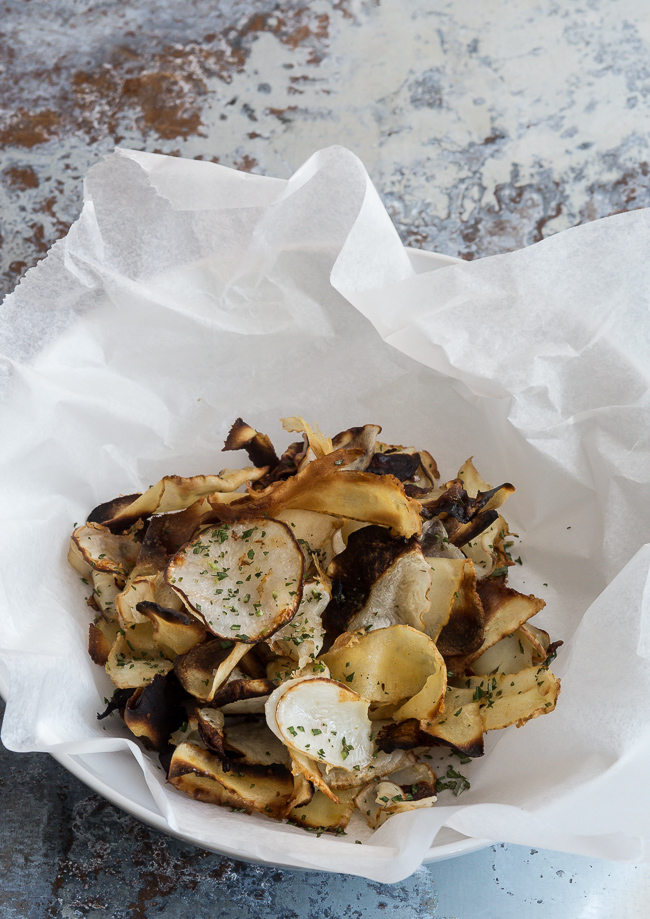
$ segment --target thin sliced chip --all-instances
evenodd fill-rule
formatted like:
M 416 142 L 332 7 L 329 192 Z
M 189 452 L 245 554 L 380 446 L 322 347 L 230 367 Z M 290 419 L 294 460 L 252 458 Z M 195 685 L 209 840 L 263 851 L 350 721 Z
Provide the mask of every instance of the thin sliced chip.
M 339 803 L 339 798 L 335 792 L 331 789 L 325 781 L 319 769 L 319 764 L 313 759 L 305 754 L 291 748 L 290 754 L 292 765 L 292 773 L 296 776 L 302 776 L 314 789 L 318 790 L 335 803 Z
M 354 790 L 341 790 L 338 795 L 339 801 L 335 802 L 321 791 L 316 790 L 308 803 L 294 808 L 288 813 L 287 818 L 290 822 L 302 827 L 333 832 L 341 832 L 345 830 L 355 809 Z
M 519 628 L 518 632 L 522 635 L 524 639 L 530 643 L 533 649 L 533 653 L 532 664 L 538 664 L 543 663 L 546 659 L 548 655 L 550 647 L 550 636 L 546 631 L 535 626 L 529 620 Z
M 399 722 L 413 718 L 419 720 L 427 720 L 433 718 L 441 708 L 446 687 L 446 666 L 444 666 L 428 677 L 424 686 L 421 690 L 393 713 L 392 717 L 394 721 Z
M 193 744 L 183 743 L 176 747 L 171 761 L 168 781 L 194 799 L 241 809 L 249 813 L 256 811 L 272 817 L 281 818 L 285 816 L 288 807 L 293 806 L 294 782 L 290 772 L 283 767 L 240 766 L 226 769 L 217 756 Z
M 460 754 L 472 757 L 482 756 L 484 750 L 483 733 L 483 724 L 480 702 L 475 700 L 473 690 L 466 687 L 460 688 L 448 686 L 444 702 L 444 710 L 433 721 L 420 721 L 421 742 L 423 746 L 433 742 L 448 746 Z
M 315 660 L 322 648 L 325 634 L 321 617 L 331 598 L 329 592 L 320 581 L 313 580 L 305 582 L 301 601 L 298 611 L 292 620 L 275 633 L 268 645 L 276 654 L 291 658 L 295 663 L 296 669 L 300 669 L 310 662 Z
M 245 484 L 261 478 L 267 470 L 254 467 L 246 467 L 242 469 L 223 470 L 219 475 L 199 475 L 185 478 L 175 475 L 166 476 L 150 487 L 129 504 L 118 509 L 113 517 L 104 523 L 109 527 L 119 527 L 131 525 L 136 520 L 156 514 L 178 511 L 188 507 L 200 498 L 215 493 L 232 493 Z
M 163 654 L 153 641 L 151 623 L 134 625 L 118 636 L 106 662 L 105 669 L 115 686 L 119 688 L 138 688 L 151 682 L 156 674 L 167 674 L 174 666 Z
M 140 738 L 147 748 L 160 751 L 167 748 L 170 735 L 182 725 L 186 717 L 185 710 L 182 703 L 182 691 L 172 672 L 165 675 L 157 674 L 147 685 L 137 689 L 129 699 L 125 707 L 123 717 L 125 723 L 134 735 Z
M 486 675 L 498 671 L 505 673 L 515 673 L 545 660 L 546 654 L 539 643 L 527 629 L 523 626 L 514 632 L 498 641 L 472 662 L 472 672 L 477 675 Z
M 123 579 L 127 577 L 136 563 L 139 547 L 131 537 L 113 534 L 106 526 L 93 523 L 87 523 L 74 530 L 71 539 L 73 548 L 67 559 L 84 577 L 92 569 L 113 573 Z M 87 566 L 80 572 L 83 563 Z
M 245 721 L 227 725 L 224 730 L 227 749 L 230 754 L 236 754 L 237 760 L 245 763 L 262 765 L 281 764 L 291 769 L 291 760 L 288 750 L 270 730 L 264 719 L 253 721 Z
M 351 621 L 369 617 L 371 621 L 380 601 L 390 601 L 391 596 L 397 596 L 403 603 L 409 617 L 417 619 L 420 606 L 427 608 L 421 593 L 429 588 L 430 578 L 416 540 L 392 536 L 387 528 L 373 525 L 358 528 L 347 534 L 347 544 L 344 550 L 334 559 L 327 572 L 332 582 L 332 600 L 324 613 L 323 622 L 329 634 L 336 635 L 349 630 Z M 379 625 L 393 624 L 395 618 L 392 610 L 380 608 Z M 413 552 L 403 569 L 394 567 L 401 557 Z M 417 586 L 416 600 L 410 599 L 409 590 L 414 582 Z M 382 577 L 393 568 L 386 582 L 381 582 Z M 372 594 L 375 587 L 378 592 L 377 598 L 373 600 Z M 393 621 L 382 622 L 385 618 Z
M 176 657 L 173 664 L 177 678 L 186 691 L 198 699 L 205 702 L 211 701 L 220 687 L 226 680 L 239 661 L 248 651 L 247 645 L 215 639 L 199 645 Z
M 115 575 L 111 572 L 100 571 L 96 569 L 92 569 L 90 576 L 93 586 L 92 597 L 98 605 L 105 619 L 110 620 L 114 619 L 116 615 L 116 607 L 115 602 L 117 595 L 122 591 L 122 586 L 118 586 Z
M 477 590 L 476 570 L 472 561 L 468 559 L 428 558 L 432 573 L 432 580 L 430 594 L 430 607 L 424 618 L 426 632 L 436 643 L 444 657 L 463 653 L 468 654 L 480 647 L 484 632 L 483 622 L 484 618 L 481 600 Z
M 348 468 L 365 471 L 372 459 L 375 449 L 376 439 L 381 430 L 381 426 L 370 424 L 359 427 L 353 427 L 337 434 L 332 440 L 334 450 L 344 447 L 360 448 L 363 452 L 358 459 L 347 467 Z
M 325 570 L 334 556 L 333 538 L 343 525 L 343 519 L 314 511 L 287 508 L 279 511 L 275 518 L 285 523 L 290 527 L 292 534 L 300 546 L 305 557 L 306 570 L 316 562 L 321 569 Z
M 484 612 L 481 597 L 477 589 L 477 578 L 473 562 L 469 559 L 464 563 L 462 580 L 454 597 L 448 622 L 441 630 L 436 640 L 437 646 L 442 655 L 447 658 L 453 655 L 470 654 L 480 647 L 484 636 Z
M 144 601 L 137 604 L 136 611 L 150 621 L 153 627 L 153 638 L 156 644 L 167 652 L 170 658 L 176 655 L 184 654 L 192 648 L 204 641 L 206 637 L 206 630 L 196 618 L 182 611 L 167 608 L 150 601 Z
M 472 652 L 461 654 L 454 658 L 453 653 L 449 655 L 449 666 L 455 673 L 463 673 L 471 663 L 483 654 L 486 650 L 506 636 L 511 634 L 545 606 L 545 601 L 532 595 L 525 595 L 490 578 L 486 578 L 478 582 L 477 589 L 484 610 L 484 633 L 482 642 Z
M 315 677 L 290 680 L 283 684 L 271 694 L 266 707 L 267 722 L 270 728 L 291 750 L 331 766 L 352 768 L 356 765 L 364 766 L 371 762 L 375 746 L 370 739 L 372 729 L 368 716 L 368 701 L 364 700 L 355 692 L 334 680 Z
M 219 709 L 211 708 L 200 708 L 195 711 L 197 730 L 203 745 L 225 762 L 230 761 L 225 749 L 225 734 L 224 730 L 225 718 L 223 714 Z
M 142 602 L 153 602 L 155 595 L 155 575 L 129 577 L 124 588 L 115 598 L 115 605 L 118 618 L 123 627 L 127 627 L 135 623 L 147 623 L 147 617 L 136 608 Z
M 424 632 L 436 642 L 440 633 L 449 620 L 454 600 L 468 569 L 467 561 L 463 558 L 457 559 L 427 557 L 427 561 L 431 569 L 431 584 L 429 594 L 429 608 L 424 615 Z
M 321 656 L 334 678 L 347 685 L 365 699 L 374 703 L 404 703 L 393 717 L 397 720 L 404 720 L 409 717 L 433 717 L 439 708 L 446 686 L 446 665 L 434 642 L 421 631 L 405 625 L 394 625 L 387 628 L 365 632 L 347 633 L 339 637 L 328 653 Z M 407 714 L 411 707 L 417 714 Z
M 301 416 L 294 416 L 281 419 L 282 427 L 289 432 L 298 432 L 303 434 L 314 457 L 320 458 L 332 452 L 333 448 L 331 439 L 324 436 L 317 425 L 312 427 Z
M 515 490 L 511 483 L 506 483 L 495 489 L 488 483 L 484 481 L 474 466 L 472 456 L 459 469 L 458 476 L 469 496 L 475 498 L 492 492 L 483 509 L 492 510 L 500 507 Z
M 117 639 L 120 629 L 119 623 L 114 621 L 107 621 L 99 616 L 95 623 L 91 623 L 89 630 L 89 638 L 88 647 L 89 655 L 93 662 L 101 666 L 105 666 L 111 651 Z
M 396 535 L 407 536 L 419 534 L 421 527 L 418 502 L 406 496 L 401 482 L 391 476 L 378 476 L 346 468 L 364 453 L 360 448 L 341 448 L 309 463 L 295 475 L 286 480 L 274 483 L 264 491 L 224 503 L 219 495 L 210 496 L 209 501 L 222 520 L 237 520 L 244 516 L 263 515 L 275 516 L 282 508 L 294 508 L 317 511 L 333 516 L 348 518 L 389 527 Z
M 328 786 L 338 794 L 340 789 L 358 787 L 376 778 L 380 778 L 390 774 L 410 760 L 411 755 L 408 751 L 397 749 L 390 753 L 386 753 L 380 750 L 375 751 L 371 763 L 364 767 L 360 767 L 356 770 L 348 770 L 340 768 L 334 768 L 324 773 L 325 767 L 321 767 L 321 771 Z
M 234 672 L 229 677 L 217 691 L 214 696 L 212 701 L 214 705 L 225 707 L 241 701 L 256 700 L 263 696 L 264 702 L 275 688 L 275 684 L 267 679 L 252 679 L 245 677 L 241 678 L 237 674 L 233 679 Z M 263 711 L 263 702 L 258 711 Z
M 238 417 L 231 428 L 222 451 L 234 451 L 245 448 L 251 462 L 257 467 L 266 467 L 272 471 L 278 465 L 279 461 L 275 450 L 269 437 L 257 431 Z
M 424 558 L 420 546 L 415 546 L 398 558 L 378 579 L 372 586 L 365 604 L 355 615 L 348 624 L 348 630 L 384 628 L 389 625 L 402 624 L 422 630 L 424 626 L 424 617 L 430 608 L 429 595 L 432 580 L 430 566 Z
M 552 672 L 543 667 L 531 667 L 514 674 L 493 674 L 486 677 L 474 677 L 469 679 L 470 687 L 480 699 L 484 731 L 497 730 L 515 724 L 519 727 L 531 719 L 553 711 L 560 691 L 560 681 Z
M 278 521 L 255 518 L 203 529 L 175 555 L 167 567 L 165 575 L 167 582 L 204 621 L 211 632 L 222 639 L 243 642 L 254 642 L 271 635 L 295 615 L 301 601 L 304 563 L 303 555 L 288 526 Z
M 508 525 L 503 517 L 497 516 L 493 523 L 475 538 L 466 542 L 463 548 L 464 554 L 474 562 L 479 578 L 488 577 L 498 568 L 507 567 L 512 563 L 505 553 L 503 547 L 504 539 L 508 532 Z
M 379 827 L 392 815 L 431 806 L 438 800 L 435 793 L 436 775 L 426 764 L 416 763 L 398 770 L 386 779 L 371 783 L 363 788 L 355 798 L 355 804 L 364 815 L 371 829 Z

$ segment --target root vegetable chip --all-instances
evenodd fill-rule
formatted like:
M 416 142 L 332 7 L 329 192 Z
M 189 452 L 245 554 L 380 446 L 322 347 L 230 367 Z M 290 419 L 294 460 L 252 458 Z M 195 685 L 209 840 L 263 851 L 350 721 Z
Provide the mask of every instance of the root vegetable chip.
M 249 813 L 256 811 L 279 818 L 283 818 L 293 805 L 294 781 L 290 772 L 283 767 L 240 765 L 234 768 L 226 768 L 217 756 L 194 744 L 182 743 L 176 748 L 172 757 L 168 778 L 170 783 L 194 799 L 243 809 Z
M 68 559 L 74 568 L 83 576 L 88 576 L 92 569 L 105 572 L 110 572 L 124 578 L 128 575 L 136 563 L 139 547 L 131 537 L 115 535 L 102 524 L 88 523 L 75 529 L 72 535 L 70 551 Z
M 355 766 L 366 766 L 372 759 L 374 747 L 370 738 L 372 727 L 368 717 L 369 702 L 365 700 L 357 693 L 332 679 L 315 677 L 289 680 L 272 693 L 266 706 L 267 722 L 272 731 L 291 749 L 314 760 L 331 766 L 351 769 Z
M 165 576 L 168 583 L 201 618 L 211 632 L 225 640 L 252 642 L 269 636 L 292 618 L 298 609 L 302 595 L 304 562 L 303 555 L 288 526 L 278 521 L 259 519 L 247 520 L 205 528 L 176 554 L 167 567 Z
M 319 580 L 305 582 L 301 603 L 294 618 L 274 635 L 270 645 L 273 651 L 280 655 L 285 655 L 295 661 L 298 669 L 315 660 L 323 646 L 324 632 L 321 615 L 331 599 L 329 592 Z
M 561 684 L 548 668 L 560 643 L 530 621 L 544 606 L 544 601 L 507 587 L 512 541 L 501 507 L 515 489 L 508 483 L 492 488 L 468 459 L 455 477 L 440 484 L 437 463 L 426 449 L 379 442 L 379 425 L 353 426 L 331 437 L 298 415 L 283 420 L 284 429 L 301 438 L 278 451 L 268 436 L 237 418 L 223 449 L 245 451 L 252 466 L 184 478 L 169 474 L 141 494 L 121 496 L 98 506 L 72 535 L 68 560 L 92 592 L 86 601 L 97 615 L 89 630 L 89 654 L 117 686 L 103 718 L 115 710 L 147 749 L 159 751 L 173 787 L 195 799 L 268 816 L 318 831 L 343 832 L 356 807 L 374 829 L 404 810 L 435 806 L 437 789 L 460 794 L 470 783 L 450 765 L 441 781 L 422 760 L 433 745 L 472 758 L 483 756 L 485 732 L 518 726 L 555 709 Z
M 344 633 L 322 658 L 328 667 L 333 678 L 347 684 L 363 698 L 373 703 L 400 703 L 401 707 L 394 715 L 395 720 L 405 720 L 411 717 L 421 719 L 434 716 L 440 705 L 446 686 L 446 665 L 434 642 L 424 633 L 406 625 L 394 625 L 383 629 L 366 632 Z

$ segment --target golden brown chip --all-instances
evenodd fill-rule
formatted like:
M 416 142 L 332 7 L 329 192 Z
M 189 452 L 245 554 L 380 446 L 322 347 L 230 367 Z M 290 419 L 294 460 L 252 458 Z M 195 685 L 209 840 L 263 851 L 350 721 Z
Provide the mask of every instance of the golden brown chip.
M 469 679 L 470 686 L 476 695 L 480 696 L 483 725 L 485 731 L 501 729 L 515 723 L 519 727 L 529 720 L 554 710 L 560 690 L 560 680 L 545 667 L 531 667 L 514 674 L 504 674 L 498 673 L 483 677 L 473 677 Z
M 153 627 L 153 638 L 156 644 L 166 652 L 172 652 L 170 656 L 183 654 L 206 639 L 207 632 L 204 626 L 194 617 L 183 611 L 166 608 L 156 603 L 149 601 L 138 602 L 135 610 L 151 622 Z
M 262 477 L 267 470 L 254 467 L 248 467 L 241 469 L 224 470 L 218 475 L 199 475 L 186 478 L 175 475 L 166 476 L 142 494 L 137 496 L 131 503 L 118 509 L 112 518 L 105 521 L 104 525 L 110 528 L 127 526 L 141 518 L 150 516 L 155 513 L 161 514 L 185 509 L 202 497 L 216 493 L 232 493 L 242 486 Z
M 176 747 L 171 761 L 168 779 L 170 783 L 194 799 L 244 810 L 249 813 L 257 812 L 280 819 L 286 816 L 287 809 L 293 806 L 294 790 L 294 780 L 290 772 L 282 766 L 274 767 L 242 765 L 226 768 L 216 755 L 193 744 L 183 743 Z
M 363 454 L 359 448 L 342 448 L 312 461 L 291 478 L 275 483 L 263 492 L 251 494 L 224 504 L 218 494 L 207 499 L 222 520 L 236 520 L 246 516 L 275 516 L 281 509 L 290 508 L 318 511 L 332 516 L 348 518 L 389 527 L 397 535 L 408 536 L 420 533 L 419 503 L 406 496 L 400 482 L 392 476 L 379 476 L 344 468 Z
M 271 471 L 278 465 L 279 460 L 269 437 L 258 432 L 240 418 L 233 423 L 223 448 L 224 451 L 235 451 L 241 449 L 245 449 L 251 461 L 255 467 L 266 467 Z
M 248 646 L 242 643 L 235 643 L 214 639 L 198 645 L 183 654 L 178 655 L 174 660 L 173 665 L 177 678 L 186 691 L 198 699 L 205 702 L 212 701 L 216 693 L 226 680 L 239 661 L 248 652 Z
M 365 699 L 374 703 L 402 703 L 392 717 L 396 720 L 432 718 L 440 706 L 446 687 L 446 665 L 434 642 L 424 633 L 407 625 L 393 625 L 388 628 L 350 633 L 340 636 L 330 650 L 321 657 L 334 678 L 349 686 Z
M 101 666 L 105 666 L 108 660 L 111 650 L 117 639 L 120 628 L 119 622 L 109 622 L 99 617 L 89 628 L 89 641 L 88 646 L 89 654 L 93 662 Z
M 296 825 L 312 829 L 320 829 L 332 832 L 342 832 L 347 826 L 355 807 L 354 799 L 355 793 L 354 788 L 340 791 L 336 802 L 319 790 L 315 791 L 312 798 L 307 804 L 294 807 L 287 815 L 288 820 Z
M 443 711 L 433 720 L 420 722 L 420 726 L 422 746 L 432 743 L 442 744 L 465 756 L 476 757 L 483 755 L 484 748 L 483 733 L 484 729 L 480 703 L 474 697 L 474 689 L 452 687 L 448 687 L 446 692 Z
M 515 631 L 545 606 L 545 601 L 531 595 L 524 595 L 502 584 L 497 580 L 486 578 L 478 581 L 477 590 L 484 612 L 484 632 L 482 642 L 470 652 L 453 653 L 448 656 L 448 667 L 457 674 L 464 673 L 469 665 L 494 644 Z

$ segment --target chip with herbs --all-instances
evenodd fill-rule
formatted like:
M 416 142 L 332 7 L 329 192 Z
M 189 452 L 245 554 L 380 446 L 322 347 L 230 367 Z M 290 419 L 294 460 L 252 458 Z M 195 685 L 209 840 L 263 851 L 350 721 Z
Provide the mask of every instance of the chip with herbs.
M 546 604 L 507 585 L 513 540 L 500 508 L 515 488 L 485 483 L 469 458 L 453 479 L 442 483 L 433 457 L 426 450 L 380 442 L 378 425 L 355 426 L 330 438 L 298 416 L 283 420 L 285 430 L 302 435 L 279 456 L 269 438 L 238 418 L 223 449 L 246 450 L 251 466 L 188 478 L 168 475 L 141 495 L 122 496 L 97 507 L 72 535 L 68 560 L 91 591 L 87 603 L 96 612 L 89 634 L 89 653 L 117 687 L 105 715 L 115 710 L 146 747 L 159 753 L 172 786 L 199 800 L 266 815 L 312 829 L 342 833 L 356 809 L 373 829 L 397 813 L 434 805 L 440 792 L 462 793 L 470 782 L 450 764 L 439 778 L 428 763 L 435 747 L 455 753 L 463 763 L 483 754 L 485 733 L 523 723 L 554 710 L 561 684 L 548 667 L 560 643 L 530 621 Z

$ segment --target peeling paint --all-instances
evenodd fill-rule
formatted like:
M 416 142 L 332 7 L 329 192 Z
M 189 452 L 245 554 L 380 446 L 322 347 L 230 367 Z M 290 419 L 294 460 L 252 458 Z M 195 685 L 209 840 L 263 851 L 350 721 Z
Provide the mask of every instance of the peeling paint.
M 155 0 L 133 8 L 115 3 L 98 8 L 87 0 L 71 7 L 60 0 L 7 1 L 0 38 L 0 203 L 3 215 L 0 231 L 0 295 L 67 229 L 81 205 L 81 176 L 116 144 L 215 161 L 241 169 L 286 177 L 317 148 L 340 142 L 361 156 L 406 243 L 471 259 L 524 246 L 571 225 L 650 203 L 647 140 L 650 129 L 649 41 L 634 0 L 594 0 L 581 12 L 567 0 L 556 0 L 544 18 L 527 5 L 500 0 L 480 22 L 461 0 L 446 0 L 432 8 L 418 0 L 395 4 L 363 0 L 291 0 L 280 5 L 272 0 L 227 0 L 217 5 L 190 0 L 180 17 L 166 0 Z

